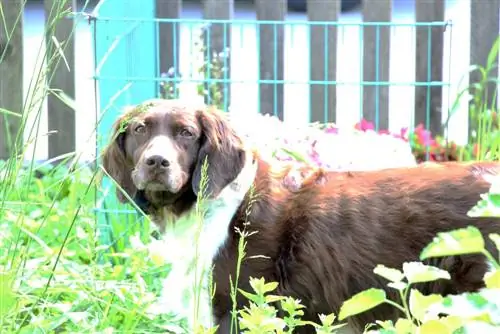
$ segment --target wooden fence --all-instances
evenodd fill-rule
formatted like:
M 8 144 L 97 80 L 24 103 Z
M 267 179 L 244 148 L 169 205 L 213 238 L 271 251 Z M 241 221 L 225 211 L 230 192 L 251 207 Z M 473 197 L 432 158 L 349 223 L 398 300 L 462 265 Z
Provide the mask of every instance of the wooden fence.
M 2 7 L 6 29 L 0 29 L 0 108 L 18 113 L 23 109 L 23 52 L 27 52 L 23 46 L 23 23 L 20 15 L 24 0 L 0 0 Z M 470 64 L 485 64 L 491 47 L 499 33 L 499 0 L 472 0 L 470 4 L 471 23 L 470 40 Z M 416 28 L 415 77 L 417 82 L 443 82 L 443 26 Z M 338 41 L 337 27 L 333 25 L 313 25 L 310 34 L 310 81 L 335 81 L 337 70 L 336 54 Z M 390 26 L 364 26 L 362 81 L 389 81 L 389 51 L 391 47 Z M 53 158 L 63 154 L 75 151 L 75 115 L 73 109 L 51 94 L 48 98 L 48 130 L 58 132 L 49 136 L 48 158 Z M 260 72 L 259 79 L 283 79 L 284 65 L 284 26 L 262 25 L 258 31 Z M 71 32 L 74 25 L 73 20 L 66 18 L 58 21 L 54 33 L 58 41 L 64 41 L 64 51 L 67 64 L 62 62 L 50 69 L 47 77 L 51 78 L 50 85 L 51 89 L 61 89 L 70 97 L 75 97 L 75 84 L 74 71 L 67 71 L 75 66 L 75 42 Z M 415 123 L 425 122 L 427 105 L 431 111 L 430 130 L 434 133 L 442 133 L 441 114 L 442 86 L 434 86 L 430 88 L 416 85 L 415 90 Z M 324 105 L 328 108 L 326 115 L 328 121 L 336 122 L 336 86 L 316 84 L 310 86 L 312 121 L 324 121 Z M 389 92 L 388 86 L 363 85 L 363 116 L 369 120 L 375 120 L 374 108 L 375 100 L 379 105 L 379 127 L 388 128 L 389 118 L 388 106 Z M 179 47 L 171 47 L 180 41 L 180 31 L 171 23 L 162 23 L 159 28 L 159 48 L 160 72 L 166 72 L 174 66 L 175 59 L 179 59 Z M 340 14 L 340 0 L 307 0 L 307 18 L 311 21 L 337 21 Z M 365 22 L 390 22 L 393 2 L 402 0 L 363 0 L 362 17 Z M 284 21 L 287 13 L 287 0 L 254 0 L 257 20 Z M 283 118 L 283 85 L 260 83 L 261 113 L 271 112 L 277 105 L 279 117 Z M 444 22 L 445 0 L 417 1 L 415 7 L 415 22 Z M 209 19 L 232 19 L 234 12 L 234 0 L 202 0 L 203 17 Z M 0 159 L 8 157 L 7 134 L 15 138 L 19 128 L 19 117 L 5 114 L 0 118 Z M 230 48 L 231 27 L 213 23 L 210 27 L 210 48 L 215 51 L 221 51 L 224 43 Z M 183 0 L 156 0 L 157 18 L 181 18 Z M 47 23 L 51 20 L 51 8 L 58 0 L 44 0 Z M 46 40 L 47 47 L 53 47 L 54 40 L 50 35 Z M 478 75 L 470 75 L 470 82 L 479 81 Z M 74 2 L 67 1 L 67 6 L 75 8 Z M 433 62 L 427 61 L 429 53 Z

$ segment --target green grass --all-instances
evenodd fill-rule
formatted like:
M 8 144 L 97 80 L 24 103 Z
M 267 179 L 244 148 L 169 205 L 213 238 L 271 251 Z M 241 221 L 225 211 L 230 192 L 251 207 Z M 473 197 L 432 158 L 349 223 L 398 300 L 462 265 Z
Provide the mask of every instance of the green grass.
M 21 171 L 13 183 L 16 189 L 26 189 L 26 197 L 14 191 L 5 199 L 0 214 L 2 225 L 0 243 L 5 251 L 0 254 L 0 267 L 2 271 L 2 284 L 6 289 L 2 290 L 1 327 L 5 332 L 22 332 L 26 333 L 45 332 L 63 328 L 68 332 L 101 332 L 109 328 L 118 328 L 124 331 L 145 332 L 159 331 L 163 323 L 160 318 L 152 323 L 145 312 L 146 307 L 154 301 L 154 296 L 160 288 L 158 279 L 168 273 L 168 268 L 155 262 L 155 256 L 146 248 L 124 248 L 110 255 L 121 258 L 120 265 L 101 264 L 97 261 L 98 247 L 94 212 L 93 173 L 87 167 L 72 173 L 61 167 L 41 178 L 29 177 L 28 173 Z
M 35 143 L 41 134 L 40 126 L 41 100 L 50 94 L 67 99 L 63 93 L 49 89 L 45 83 L 47 70 L 63 60 L 64 41 L 59 41 L 39 54 L 40 65 L 33 75 L 28 96 L 21 111 L 0 110 L 0 117 L 16 117 L 21 119 L 21 129 L 15 138 L 6 138 L 12 145 L 12 157 L 0 165 L 0 333 L 138 333 L 183 332 L 187 320 L 175 314 L 155 314 L 151 311 L 160 296 L 163 281 L 172 267 L 164 259 L 159 241 L 154 237 L 154 230 L 148 220 L 136 214 L 121 213 L 109 215 L 113 232 L 111 245 L 101 244 L 96 219 L 96 187 L 99 176 L 93 165 L 81 165 L 78 152 L 66 156 L 66 163 L 55 167 L 50 164 L 23 163 L 22 158 L 28 144 Z M 333 333 L 338 322 L 380 303 L 388 303 L 403 310 L 406 317 L 395 324 L 379 323 L 391 333 L 416 333 L 418 325 L 422 333 L 434 333 L 445 326 L 455 329 L 470 323 L 471 319 L 454 315 L 439 321 L 427 321 L 421 317 L 432 301 L 436 303 L 453 304 L 449 299 L 417 295 L 411 288 L 416 272 L 420 272 L 420 279 L 430 280 L 447 274 L 409 263 L 413 271 L 381 267 L 374 268 L 375 273 L 385 277 L 405 295 L 414 296 L 413 302 L 388 301 L 380 290 L 370 289 L 346 302 L 338 314 L 321 315 L 320 324 L 314 324 L 318 333 Z M 242 310 L 233 309 L 233 329 L 247 333 L 291 333 L 293 328 L 306 324 L 300 320 L 303 307 L 300 302 L 288 297 L 272 295 L 277 283 L 267 282 L 257 277 L 251 280 L 252 291 L 240 291 L 237 286 L 241 279 L 238 274 L 231 282 L 231 299 L 236 300 L 237 294 L 243 294 L 251 303 Z M 498 128 L 484 116 L 495 114 L 497 109 L 484 103 L 489 92 L 479 89 L 475 91 L 474 108 L 477 116 L 482 158 L 496 160 L 499 144 Z M 487 309 L 489 296 L 487 291 L 483 294 L 464 295 L 484 323 L 492 323 L 484 315 L 498 315 L 498 310 Z M 500 201 L 495 187 L 470 214 L 481 215 L 498 215 Z M 460 241 L 464 253 L 472 250 L 484 252 L 474 230 L 468 230 L 453 236 Z M 496 269 L 486 280 L 490 289 L 500 289 L 498 265 L 495 255 L 489 254 Z M 438 243 L 425 249 L 424 256 L 443 256 L 447 253 L 446 243 Z M 252 231 L 244 229 L 240 235 L 238 264 L 245 258 L 245 239 Z M 64 16 L 63 3 L 59 2 L 53 10 L 58 13 L 47 29 L 53 29 L 55 23 Z M 197 301 L 205 291 L 201 286 L 202 272 L 197 272 Z M 18 144 L 24 130 L 30 133 L 28 142 L 22 145 Z M 481 87 L 488 81 L 490 69 L 477 68 L 485 74 Z M 201 226 L 201 212 L 197 211 L 192 218 Z M 211 99 L 217 104 L 223 103 L 220 93 Z M 286 312 L 284 318 L 278 315 L 277 304 Z M 200 92 L 213 92 L 217 87 L 211 87 Z M 499 236 L 491 236 L 499 245 Z M 28 117 L 36 121 L 28 125 Z M 498 52 L 497 43 L 492 52 Z M 216 73 L 216 66 L 210 69 Z M 209 333 L 210 329 L 199 331 Z

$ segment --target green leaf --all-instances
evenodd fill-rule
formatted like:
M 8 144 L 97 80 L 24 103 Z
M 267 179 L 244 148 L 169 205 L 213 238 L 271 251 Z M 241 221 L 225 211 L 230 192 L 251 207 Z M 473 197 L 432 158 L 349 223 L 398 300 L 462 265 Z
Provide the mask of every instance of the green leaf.
M 454 334 L 459 334 L 462 332 L 455 332 L 463 325 L 464 321 L 465 320 L 460 317 L 456 316 L 448 316 L 440 318 L 441 323 L 442 323 L 447 326 L 450 331 Z
M 475 206 L 471 208 L 467 214 L 471 217 L 500 217 L 500 177 L 495 176 L 491 182 L 491 186 L 488 192 L 480 195 L 480 199 Z
M 273 291 L 278 287 L 278 282 L 269 282 L 271 283 L 266 283 L 263 288 L 263 292 L 266 293 Z
M 373 271 L 376 274 L 387 279 L 388 280 L 395 283 L 402 281 L 404 277 L 404 275 L 400 270 L 392 268 L 387 267 L 383 265 L 377 265 Z
M 295 313 L 301 309 L 305 307 L 305 306 L 300 303 L 300 301 L 291 297 L 283 297 L 281 301 L 281 308 L 290 315 Z
M 279 283 L 275 282 L 265 283 L 265 279 L 263 277 L 258 279 L 254 278 L 250 278 L 250 284 L 252 288 L 256 293 L 257 294 L 261 296 L 265 295 L 266 293 L 272 291 L 276 289 Z
M 286 325 L 283 319 L 276 316 L 276 309 L 272 307 L 266 305 L 262 306 L 256 306 L 255 304 L 251 304 L 249 308 L 246 308 L 240 312 L 240 316 L 239 323 L 242 329 L 248 329 L 243 333 L 273 333 L 276 331 L 281 332 Z
M 497 37 L 488 55 L 486 67 L 489 71 L 493 69 L 493 66 L 495 62 L 496 62 L 498 58 L 499 46 L 499 38 Z
M 3 108 L 0 108 L 0 114 L 3 114 L 9 116 L 13 116 L 19 118 L 23 117 L 22 116 L 21 114 L 13 112 Z
M 319 317 L 321 324 L 319 324 L 312 322 L 305 321 L 301 322 L 305 325 L 306 324 L 312 325 L 316 330 L 316 334 L 326 334 L 337 333 L 337 329 L 338 330 L 347 325 L 346 323 L 342 323 L 334 325 L 333 324 L 336 318 L 335 313 L 331 313 L 327 315 L 323 314 L 319 314 Z
M 0 272 L 0 318 L 2 318 L 10 312 L 16 303 L 16 296 L 12 289 L 12 286 L 14 278 L 14 272 Z
M 323 326 L 332 326 L 334 321 L 335 321 L 336 317 L 334 313 L 330 313 L 332 314 L 324 315 L 326 314 L 321 314 L 319 315 L 320 321 Z
M 285 296 L 270 295 L 266 295 L 265 297 L 265 301 L 266 303 L 270 303 L 278 301 L 280 301 L 286 298 Z
M 452 332 L 445 323 L 444 323 L 440 320 L 429 320 L 421 325 L 419 329 L 419 334 L 452 334 Z
M 261 298 L 262 300 L 261 296 L 256 295 L 245 291 L 241 289 L 238 289 L 238 290 L 244 297 L 257 304 L 260 304 Z
M 408 286 L 409 285 L 405 282 L 401 282 L 403 281 L 399 282 L 391 282 L 387 284 L 390 287 L 399 291 L 401 291 L 405 290 Z
M 489 272 L 485 274 L 485 279 L 484 279 L 486 286 L 486 288 L 495 289 L 500 289 L 500 269 L 499 271 L 498 269 L 493 272 Z
M 407 279 L 410 284 L 417 283 L 434 281 L 440 279 L 450 279 L 450 274 L 446 271 L 432 266 L 426 265 L 420 262 L 407 262 L 403 264 L 403 271 Z
M 68 95 L 62 90 L 54 89 L 52 89 L 49 91 L 63 103 L 73 110 L 77 110 L 76 100 L 72 98 Z
M 442 232 L 438 233 L 431 243 L 424 248 L 420 255 L 420 259 L 422 260 L 433 257 L 438 257 L 476 253 L 481 253 L 484 249 L 484 240 L 480 231 L 476 227 L 470 226 L 469 227 L 455 230 L 448 232 Z
M 419 291 L 415 289 L 411 289 L 410 294 L 409 305 L 411 313 L 417 320 L 423 321 L 427 310 L 433 304 L 442 302 L 443 296 L 435 294 L 428 295 L 424 295 Z
M 364 312 L 373 308 L 385 302 L 386 300 L 386 294 L 384 290 L 375 288 L 371 288 L 356 294 L 349 299 L 345 301 L 341 307 L 339 314 L 339 320 L 343 320 L 348 317 Z
M 401 318 L 397 320 L 395 325 L 396 333 L 401 334 L 409 334 L 414 333 L 414 326 L 411 320 L 403 318 Z
M 497 208 L 500 208 L 500 194 L 496 193 L 492 193 L 488 194 L 488 200 L 491 204 Z

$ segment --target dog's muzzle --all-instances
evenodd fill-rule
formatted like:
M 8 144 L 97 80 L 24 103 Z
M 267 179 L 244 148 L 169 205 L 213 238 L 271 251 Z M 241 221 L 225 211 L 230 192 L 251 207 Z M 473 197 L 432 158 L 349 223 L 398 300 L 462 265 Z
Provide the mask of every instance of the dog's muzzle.
M 175 152 L 168 138 L 162 136 L 154 139 L 149 146 L 144 152 L 140 160 L 132 174 L 132 178 L 136 186 L 139 190 L 162 191 L 167 191 L 175 193 L 182 187 L 182 171 L 173 152 Z

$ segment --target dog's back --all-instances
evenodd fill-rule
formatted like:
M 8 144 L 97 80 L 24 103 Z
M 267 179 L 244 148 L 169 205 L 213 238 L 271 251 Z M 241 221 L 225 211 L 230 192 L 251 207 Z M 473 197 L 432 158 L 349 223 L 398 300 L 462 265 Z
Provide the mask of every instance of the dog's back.
M 313 174 L 299 191 L 290 192 L 278 205 L 272 195 L 259 205 L 275 207 L 276 217 L 269 218 L 261 207 L 258 216 L 250 217 L 254 229 L 260 230 L 252 242 L 252 236 L 248 241 L 248 254 L 256 255 L 256 248 L 275 261 L 265 271 L 261 268 L 253 268 L 251 259 L 243 272 L 272 272 L 267 278 L 279 281 L 279 294 L 294 296 L 302 300 L 306 308 L 306 316 L 315 320 L 318 313 L 338 312 L 343 301 L 363 290 L 370 288 L 385 288 L 390 299 L 399 300 L 394 289 L 387 288 L 388 281 L 374 274 L 373 270 L 377 264 L 400 269 L 404 262 L 418 261 L 421 250 L 440 232 L 474 225 L 482 231 L 486 241 L 489 233 L 500 231 L 500 218 L 468 218 L 467 213 L 490 188 L 489 179 L 500 171 L 500 163 L 447 163 L 443 164 L 369 172 L 342 173 L 317 171 L 322 183 L 314 182 Z M 419 286 L 423 293 L 437 293 L 446 294 L 477 290 L 483 286 L 483 278 L 488 266 L 482 254 L 435 259 L 431 263 L 449 271 L 451 275 L 451 281 L 444 280 Z M 349 320 L 353 329 L 361 332 L 365 323 L 377 320 L 394 319 L 398 312 L 393 306 L 383 305 Z M 245 281 L 249 277 L 241 277 L 239 281 Z
M 312 263 L 301 271 L 304 275 L 311 274 L 322 278 L 320 285 L 308 293 L 314 296 L 325 296 L 322 303 L 316 302 L 315 312 L 338 311 L 341 302 L 356 293 L 371 287 L 386 287 L 388 281 L 373 274 L 374 267 L 379 264 L 401 269 L 403 262 L 418 261 L 420 252 L 438 233 L 472 225 L 477 227 L 482 231 L 490 251 L 496 254 L 488 237 L 489 233 L 500 233 L 500 218 L 468 218 L 467 213 L 480 199 L 480 194 L 489 191 L 491 178 L 500 172 L 500 163 L 446 163 L 442 164 L 369 172 L 347 173 L 327 173 L 324 187 L 306 186 L 303 192 L 311 194 L 310 202 L 295 209 L 306 211 L 312 222 L 304 237 L 308 245 L 308 252 L 303 252 L 299 262 Z M 433 283 L 420 285 L 421 292 L 446 294 L 477 290 L 483 286 L 483 277 L 488 268 L 483 255 L 476 254 L 467 256 L 433 259 L 428 263 L 449 270 L 451 277 L 450 281 L 441 280 Z M 383 306 L 372 312 L 360 315 L 357 319 L 360 323 L 393 317 L 395 308 Z M 393 290 L 389 289 L 390 296 L 398 300 Z M 308 281 L 305 277 L 299 279 L 303 282 Z M 294 214 L 304 215 L 303 211 Z

